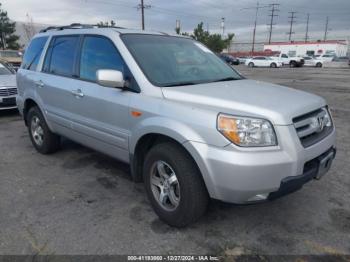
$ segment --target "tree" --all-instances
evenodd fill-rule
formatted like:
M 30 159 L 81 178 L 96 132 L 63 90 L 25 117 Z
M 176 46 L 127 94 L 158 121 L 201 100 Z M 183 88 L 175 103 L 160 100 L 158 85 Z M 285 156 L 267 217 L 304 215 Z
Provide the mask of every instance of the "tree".
M 27 42 L 29 42 L 32 38 L 37 32 L 36 31 L 32 17 L 28 14 L 26 16 L 27 20 L 24 24 L 23 22 L 23 28 Z
M 107 27 L 112 27 L 116 26 L 116 22 L 113 20 L 109 21 L 103 22 L 102 21 L 97 24 L 97 25 Z
M 15 35 L 15 28 L 16 24 L 15 22 L 11 22 L 6 11 L 4 11 L 1 7 L 1 2 L 0 4 L 0 48 L 5 49 L 19 49 L 20 45 L 18 44 L 19 36 Z
M 222 39 L 221 35 L 219 34 L 211 34 L 203 29 L 203 22 L 199 23 L 201 24 L 198 24 L 196 28 L 195 28 L 191 37 L 207 46 L 209 48 L 214 52 L 219 53 L 223 51 L 223 49 L 227 48 L 229 47 L 234 36 L 234 34 L 228 34 L 228 36 L 226 39 Z

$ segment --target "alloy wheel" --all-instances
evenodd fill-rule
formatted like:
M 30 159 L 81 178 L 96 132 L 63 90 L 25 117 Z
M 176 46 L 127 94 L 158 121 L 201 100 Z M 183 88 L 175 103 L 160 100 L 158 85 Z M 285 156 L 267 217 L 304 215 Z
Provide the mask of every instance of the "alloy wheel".
M 31 122 L 31 134 L 35 143 L 39 146 L 42 146 L 44 139 L 44 131 L 41 125 L 40 119 L 36 116 L 33 116 Z
M 178 206 L 180 202 L 180 186 L 176 175 L 172 167 L 168 163 L 159 160 L 154 163 L 151 169 L 151 178 L 150 180 L 152 192 L 154 197 L 157 201 L 160 206 L 167 211 L 171 211 L 175 210 Z

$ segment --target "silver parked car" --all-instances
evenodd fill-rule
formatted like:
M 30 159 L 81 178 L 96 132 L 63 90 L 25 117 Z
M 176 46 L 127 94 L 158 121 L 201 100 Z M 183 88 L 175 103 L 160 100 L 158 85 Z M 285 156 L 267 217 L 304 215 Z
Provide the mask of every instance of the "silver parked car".
M 0 110 L 14 109 L 17 108 L 16 101 L 17 89 L 16 84 L 16 80 L 15 71 L 4 61 L 0 61 Z
M 235 203 L 252 203 L 274 199 L 299 189 L 308 181 L 321 178 L 329 169 L 335 156 L 335 129 L 326 101 L 318 96 L 281 86 L 245 79 L 202 44 L 189 38 L 158 33 L 117 28 L 103 28 L 85 25 L 74 25 L 44 30 L 33 38 L 25 53 L 23 63 L 17 74 L 19 93 L 17 103 L 28 129 L 34 147 L 42 154 L 54 153 L 60 146 L 60 135 L 68 138 L 130 164 L 132 177 L 136 182 L 143 181 L 152 206 L 161 219 L 171 225 L 180 227 L 196 221 L 205 213 L 209 198 Z

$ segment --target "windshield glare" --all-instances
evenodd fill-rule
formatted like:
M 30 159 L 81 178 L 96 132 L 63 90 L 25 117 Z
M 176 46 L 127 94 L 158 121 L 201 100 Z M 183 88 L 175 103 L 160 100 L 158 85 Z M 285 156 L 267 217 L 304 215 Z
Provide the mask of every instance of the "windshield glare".
M 240 75 L 223 61 L 216 55 L 203 45 L 191 39 L 176 37 L 156 35 L 127 34 L 122 36 L 122 39 L 133 56 L 147 77 L 154 85 L 163 87 L 168 86 L 197 84 L 218 81 L 241 79 Z

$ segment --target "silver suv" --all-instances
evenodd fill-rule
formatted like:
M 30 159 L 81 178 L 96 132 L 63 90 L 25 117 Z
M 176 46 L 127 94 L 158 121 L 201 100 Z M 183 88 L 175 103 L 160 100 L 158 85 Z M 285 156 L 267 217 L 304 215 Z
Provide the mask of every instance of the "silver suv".
M 271 200 L 301 188 L 303 184 L 315 178 L 319 179 L 328 171 L 335 155 L 335 129 L 326 102 L 321 97 L 285 87 L 246 79 L 228 65 L 202 44 L 189 38 L 160 33 L 82 25 L 74 25 L 58 28 L 48 28 L 35 36 L 27 48 L 17 78 L 19 93 L 17 104 L 27 126 L 33 146 L 42 154 L 54 153 L 60 146 L 60 136 L 68 138 L 130 164 L 133 181 L 143 181 L 150 201 L 155 211 L 162 220 L 171 225 L 181 227 L 193 222 L 203 215 L 210 198 L 233 203 L 250 203 Z

